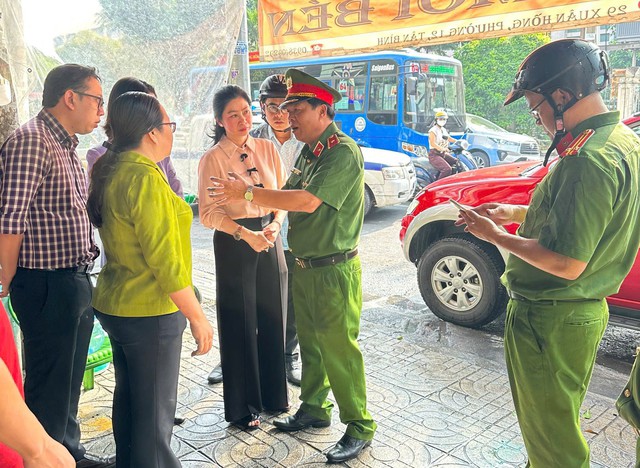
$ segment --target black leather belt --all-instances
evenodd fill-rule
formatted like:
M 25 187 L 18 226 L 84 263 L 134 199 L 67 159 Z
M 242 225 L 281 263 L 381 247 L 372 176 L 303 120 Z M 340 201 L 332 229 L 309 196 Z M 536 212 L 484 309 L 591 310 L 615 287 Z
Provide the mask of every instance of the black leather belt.
M 598 302 L 602 299 L 563 299 L 553 300 L 549 299 L 533 300 L 527 298 L 513 291 L 507 290 L 508 295 L 510 299 L 518 301 L 523 302 L 533 303 L 543 305 L 556 305 L 557 303 L 574 302 Z
M 48 270 L 46 271 L 66 272 L 89 273 L 93 270 L 94 263 L 90 263 L 88 264 L 75 266 L 73 267 L 64 268 L 60 268 Z
M 295 261 L 297 265 L 301 268 L 305 269 L 312 268 L 316 268 L 338 264 L 345 262 L 350 259 L 354 257 L 358 254 L 357 248 L 350 251 L 344 253 L 336 254 L 330 256 L 322 257 L 314 259 L 306 259 L 296 258 Z

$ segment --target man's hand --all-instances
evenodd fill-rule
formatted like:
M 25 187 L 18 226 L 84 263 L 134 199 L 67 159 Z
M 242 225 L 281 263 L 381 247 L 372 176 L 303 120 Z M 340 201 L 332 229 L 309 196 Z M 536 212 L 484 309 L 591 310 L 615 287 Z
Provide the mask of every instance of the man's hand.
M 0 297 L 7 297 L 9 294 L 11 283 L 15 274 L 15 269 L 10 271 L 9 268 L 2 268 L 0 271 L 0 282 L 2 289 L 0 292 Z
M 224 179 L 218 178 L 214 176 L 210 177 L 213 186 L 206 188 L 209 192 L 209 197 L 213 199 L 217 205 L 225 205 L 231 202 L 243 201 L 247 188 L 250 184 L 245 181 L 241 176 L 234 172 L 229 172 L 229 179 Z
M 522 223 L 526 209 L 518 205 L 491 203 L 486 203 L 472 208 L 469 211 L 473 211 L 479 215 L 490 219 L 497 225 L 505 225 L 513 223 Z M 466 223 L 460 215 L 457 221 L 456 219 L 455 225 L 459 226 Z
M 481 239 L 494 244 L 494 239 L 501 233 L 500 229 L 489 217 L 481 216 L 474 210 L 468 210 L 460 210 L 460 219 L 456 223 L 457 225 L 466 224 L 465 231 L 468 232 Z

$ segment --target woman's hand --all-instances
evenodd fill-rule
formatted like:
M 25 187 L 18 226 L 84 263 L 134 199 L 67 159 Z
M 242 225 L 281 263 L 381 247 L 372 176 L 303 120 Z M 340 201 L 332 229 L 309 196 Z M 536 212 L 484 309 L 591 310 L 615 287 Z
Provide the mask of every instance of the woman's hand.
M 213 343 L 213 329 L 211 325 L 202 312 L 200 317 L 190 321 L 190 328 L 197 345 L 197 349 L 191 353 L 191 356 L 202 355 L 209 352 Z
M 280 232 L 281 228 L 281 224 L 277 221 L 273 221 L 263 229 L 263 233 L 268 241 L 275 243 L 276 239 Z
M 263 231 L 255 231 L 245 230 L 246 235 L 243 236 L 243 240 L 249 244 L 249 246 L 257 252 L 268 251 L 269 248 L 274 247 L 274 242 L 268 239 Z

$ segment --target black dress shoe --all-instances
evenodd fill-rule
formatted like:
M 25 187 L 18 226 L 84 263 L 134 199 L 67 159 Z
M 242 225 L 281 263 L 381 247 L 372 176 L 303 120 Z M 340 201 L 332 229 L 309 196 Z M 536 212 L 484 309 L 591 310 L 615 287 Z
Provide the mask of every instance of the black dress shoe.
M 209 375 L 207 379 L 209 384 L 215 384 L 220 383 L 224 380 L 223 379 L 222 369 L 220 364 L 218 364 L 212 371 Z
M 331 422 L 330 420 L 325 420 L 311 416 L 299 409 L 295 415 L 281 419 L 277 419 L 273 421 L 274 426 L 283 431 L 295 431 L 304 429 L 309 427 L 318 428 L 326 427 L 330 426 Z
M 301 369 L 298 360 L 288 359 L 286 361 L 286 373 L 287 379 L 292 385 L 300 386 L 301 380 Z
M 174 417 L 174 425 L 181 425 L 186 419 L 184 416 L 178 413 L 176 413 Z
M 329 463 L 341 463 L 356 458 L 364 448 L 371 444 L 371 440 L 365 440 L 357 439 L 346 434 L 345 434 L 326 455 Z
M 93 455 L 86 453 L 84 457 L 76 462 L 76 468 L 112 468 L 116 466 L 116 455 L 102 456 Z

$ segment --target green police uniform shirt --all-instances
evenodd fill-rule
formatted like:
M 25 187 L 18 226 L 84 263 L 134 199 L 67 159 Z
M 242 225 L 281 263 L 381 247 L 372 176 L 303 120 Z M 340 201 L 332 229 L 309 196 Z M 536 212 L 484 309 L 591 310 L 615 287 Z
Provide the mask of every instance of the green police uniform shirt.
M 298 258 L 309 259 L 323 257 L 351 250 L 357 247 L 363 221 L 364 211 L 364 160 L 360 149 L 354 141 L 339 130 L 335 124 L 331 122 L 314 145 L 304 147 L 284 188 L 306 190 L 322 200 L 322 204 L 312 213 L 294 212 L 289 213 L 290 225 L 288 235 L 289 246 L 293 254 Z
M 640 243 L 639 202 L 640 168 L 640 141 L 633 131 L 619 121 L 619 112 L 611 112 L 592 117 L 579 124 L 571 134 L 580 136 L 569 147 L 535 190 L 525 219 L 518 231 L 519 236 L 538 240 L 539 244 L 552 251 L 588 263 L 585 270 L 577 280 L 567 280 L 540 270 L 512 254 L 508 259 L 502 280 L 506 287 L 532 300 L 553 299 L 561 300 L 600 299 L 618 292 L 620 285 L 635 260 Z M 576 144 L 581 137 L 584 145 Z

